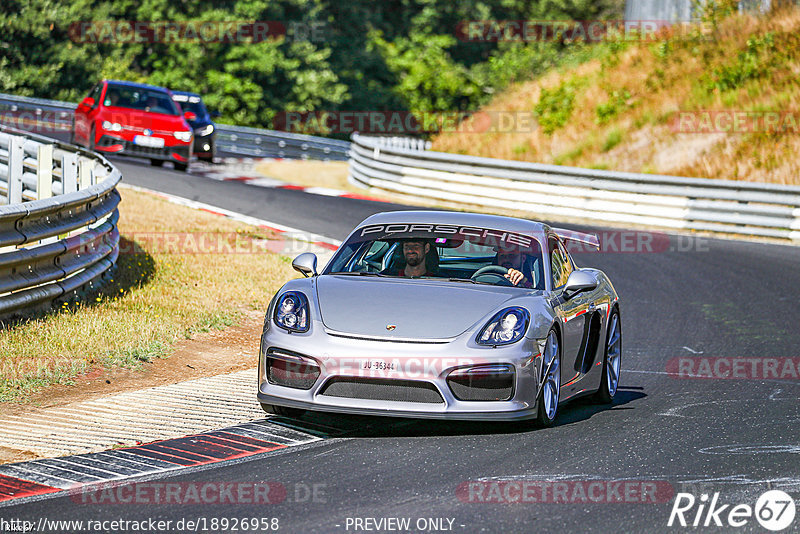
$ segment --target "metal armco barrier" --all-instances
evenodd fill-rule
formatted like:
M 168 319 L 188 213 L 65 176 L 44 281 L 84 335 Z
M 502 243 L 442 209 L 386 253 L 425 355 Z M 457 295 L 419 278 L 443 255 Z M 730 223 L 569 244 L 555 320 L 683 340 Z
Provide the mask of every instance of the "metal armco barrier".
M 217 149 L 239 155 L 257 157 L 268 157 L 294 159 L 331 160 L 348 160 L 349 142 L 326 138 L 300 134 L 219 124 L 217 131 Z
M 307 135 L 221 124 L 217 124 L 217 135 L 216 139 L 218 151 L 249 157 L 261 157 L 322 160 L 347 160 L 350 142 Z M 0 94 L 0 117 L 5 124 L 10 124 L 19 129 L 41 132 L 57 132 L 70 133 L 72 126 L 72 117 L 77 104 L 66 102 L 4 94 Z
M 692 22 L 697 20 L 702 13 L 704 1 L 690 0 L 626 0 L 625 11 L 625 21 L 634 21 L 685 22 Z M 769 13 L 772 8 L 773 0 L 738 0 L 738 8 L 740 12 L 752 12 Z
M 48 308 L 55 301 L 66 301 L 86 291 L 98 288 L 103 278 L 116 263 L 119 252 L 119 234 L 117 228 L 119 195 L 116 188 L 121 179 L 121 173 L 101 156 L 53 140 L 22 132 L 3 129 L 0 133 L 0 267 L 0 318 Z
M 495 208 L 528 211 L 539 217 L 571 217 L 594 220 L 600 223 L 624 223 L 678 229 L 757 236 L 798 241 L 800 237 L 800 187 L 747 182 L 605 171 L 468 156 L 429 151 L 421 142 L 354 134 L 352 138 L 349 180 L 357 185 L 426 198 Z

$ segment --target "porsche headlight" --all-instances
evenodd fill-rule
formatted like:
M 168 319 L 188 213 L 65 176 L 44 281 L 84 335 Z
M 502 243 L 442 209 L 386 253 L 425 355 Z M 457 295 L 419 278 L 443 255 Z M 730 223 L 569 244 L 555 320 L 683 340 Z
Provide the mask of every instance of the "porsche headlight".
M 214 130 L 214 126 L 213 124 L 209 124 L 205 126 L 200 128 L 195 129 L 195 135 L 199 137 L 210 135 Z
M 487 324 L 481 331 L 477 338 L 477 342 L 482 345 L 488 345 L 492 346 L 505 345 L 517 342 L 523 337 L 527 329 L 530 319 L 529 313 L 526 309 L 519 307 L 511 307 L 498 312 Z
M 176 131 L 174 132 L 173 133 L 174 137 L 181 141 L 186 142 L 190 141 L 192 137 L 192 132 L 190 131 Z
M 276 325 L 291 332 L 307 332 L 309 329 L 309 310 L 308 301 L 306 297 L 303 293 L 295 291 L 290 291 L 283 294 L 278 300 L 273 315 Z

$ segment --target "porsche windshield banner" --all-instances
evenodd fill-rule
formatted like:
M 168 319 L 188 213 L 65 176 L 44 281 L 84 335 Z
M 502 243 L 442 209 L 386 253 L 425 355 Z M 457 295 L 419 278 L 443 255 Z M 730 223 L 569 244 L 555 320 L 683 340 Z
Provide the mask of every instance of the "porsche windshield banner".
M 412 224 L 397 223 L 393 224 L 382 224 L 366 226 L 359 229 L 356 234 L 356 241 L 379 239 L 407 239 L 411 238 L 430 239 L 454 239 L 467 241 L 483 245 L 493 246 L 502 245 L 529 248 L 537 248 L 538 242 L 531 237 L 506 231 L 480 228 L 469 226 L 430 224 Z

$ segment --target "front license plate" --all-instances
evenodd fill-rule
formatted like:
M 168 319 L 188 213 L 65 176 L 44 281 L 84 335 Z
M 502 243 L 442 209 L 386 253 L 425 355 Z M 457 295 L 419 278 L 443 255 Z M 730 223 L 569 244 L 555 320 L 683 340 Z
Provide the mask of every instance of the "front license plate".
M 154 148 L 162 148 L 165 146 L 165 142 L 163 138 L 152 137 L 140 135 L 136 135 L 133 140 L 134 144 L 147 147 Z
M 388 362 L 380 360 L 370 360 L 363 363 L 362 369 L 367 370 L 393 371 L 397 371 L 397 363 L 393 362 Z

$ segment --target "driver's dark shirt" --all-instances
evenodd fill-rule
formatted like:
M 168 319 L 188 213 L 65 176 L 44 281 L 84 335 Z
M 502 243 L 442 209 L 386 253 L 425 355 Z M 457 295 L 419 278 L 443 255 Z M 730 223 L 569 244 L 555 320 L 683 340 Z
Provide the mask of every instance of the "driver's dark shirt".
M 399 277 L 407 277 L 407 275 L 405 273 L 405 268 L 404 268 L 400 270 L 398 274 Z M 418 276 L 428 276 L 429 274 L 427 271 L 426 272 Z

